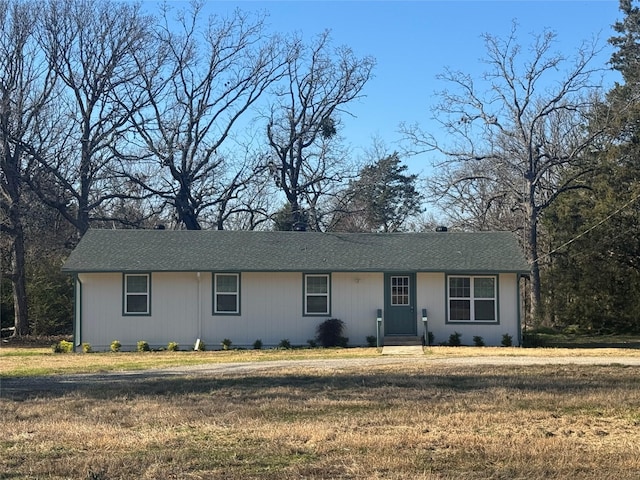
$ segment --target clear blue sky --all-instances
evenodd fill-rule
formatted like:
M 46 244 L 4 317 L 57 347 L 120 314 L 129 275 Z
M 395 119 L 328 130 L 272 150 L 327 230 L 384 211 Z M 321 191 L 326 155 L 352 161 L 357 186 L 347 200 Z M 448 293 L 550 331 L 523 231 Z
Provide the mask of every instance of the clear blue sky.
M 273 30 L 284 33 L 297 31 L 309 38 L 325 29 L 331 30 L 334 44 L 350 46 L 358 56 L 371 55 L 378 61 L 373 77 L 362 92 L 367 96 L 349 108 L 356 118 L 344 118 L 343 134 L 358 156 L 363 148 L 371 147 L 373 136 L 379 136 L 392 151 L 400 137 L 398 130 L 400 122 L 417 122 L 429 129 L 430 106 L 436 102 L 433 93 L 445 87 L 434 79 L 446 66 L 479 76 L 484 66 L 480 60 L 484 55 L 483 32 L 504 38 L 509 33 L 513 19 L 519 22 L 518 35 L 521 44 L 528 45 L 531 33 L 541 33 L 545 27 L 558 33 L 557 50 L 570 57 L 582 42 L 598 35 L 603 46 L 613 33 L 611 25 L 622 17 L 617 0 L 495 1 L 478 0 L 474 1 L 309 1 L 265 1 L 219 0 L 207 2 L 207 11 L 223 14 L 237 8 L 248 11 L 266 11 L 269 15 L 268 20 Z M 428 158 L 405 159 L 413 171 L 426 171 Z M 603 68 L 613 52 L 607 47 L 599 62 Z

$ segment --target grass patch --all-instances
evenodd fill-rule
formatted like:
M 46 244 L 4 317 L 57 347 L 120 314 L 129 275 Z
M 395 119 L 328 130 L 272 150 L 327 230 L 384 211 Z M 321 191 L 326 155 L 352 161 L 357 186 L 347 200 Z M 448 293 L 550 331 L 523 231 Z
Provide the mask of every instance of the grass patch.
M 590 334 L 582 332 L 576 332 L 569 329 L 562 331 L 558 331 L 548 328 L 543 328 L 539 330 L 533 329 L 523 333 L 525 346 L 538 347 L 583 349 L 604 348 L 640 349 L 640 336 L 631 334 L 627 335 L 619 334 L 612 335 L 600 334 Z
M 356 365 L 339 370 L 290 364 L 248 374 L 231 373 L 155 378 L 137 377 L 120 382 L 79 385 L 70 390 L 57 390 L 18 398 L 0 397 L 4 436 L 0 444 L 0 470 L 8 478 L 88 478 L 89 472 L 100 473 L 103 479 L 136 478 L 223 478 L 230 479 L 359 478 L 384 479 L 634 478 L 640 470 L 639 388 L 637 367 L 561 365 L 493 366 L 430 364 L 427 358 L 400 364 Z
M 106 352 L 86 354 L 53 354 L 50 348 L 36 348 L 2 347 L 0 351 L 0 378 L 33 377 L 49 375 L 136 371 L 151 369 L 226 363 L 261 362 L 284 360 L 343 359 L 371 358 L 379 356 L 380 352 L 375 348 L 337 348 L 248 350 L 188 351 L 136 352 Z M 426 358 L 439 359 L 469 357 L 548 357 L 556 358 L 569 357 L 636 357 L 640 355 L 637 349 L 611 348 L 541 348 L 531 349 L 512 347 L 466 347 L 431 347 L 424 349 Z
M 25 348 L 3 347 L 0 351 L 0 377 L 27 377 L 48 375 L 132 371 L 172 367 L 241 362 L 261 362 L 279 360 L 349 358 L 360 358 L 377 356 L 378 352 L 373 348 L 300 349 L 284 350 L 277 349 L 269 350 L 235 350 L 198 352 L 194 351 L 130 352 L 108 352 L 85 354 L 53 354 L 50 348 Z M 3 357 L 8 357 L 3 362 Z

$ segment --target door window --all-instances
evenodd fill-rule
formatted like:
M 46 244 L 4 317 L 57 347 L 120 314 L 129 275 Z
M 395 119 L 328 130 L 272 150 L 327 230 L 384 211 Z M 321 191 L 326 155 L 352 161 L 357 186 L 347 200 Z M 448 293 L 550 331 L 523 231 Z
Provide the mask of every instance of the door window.
M 409 276 L 392 276 L 390 280 L 391 296 L 391 306 L 407 306 L 410 304 L 409 291 L 410 291 L 409 284 Z

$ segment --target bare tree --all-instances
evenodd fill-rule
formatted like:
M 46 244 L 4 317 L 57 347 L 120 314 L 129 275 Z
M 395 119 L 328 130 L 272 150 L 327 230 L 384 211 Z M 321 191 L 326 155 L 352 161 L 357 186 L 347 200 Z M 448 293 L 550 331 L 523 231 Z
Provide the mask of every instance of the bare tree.
M 0 229 L 3 235 L 2 248 L 8 250 L 9 265 L 3 264 L 2 276 L 9 279 L 13 285 L 14 323 L 16 336 L 28 334 L 29 326 L 27 310 L 25 240 L 24 221 L 28 207 L 24 199 L 25 179 L 28 168 L 30 149 L 41 152 L 49 143 L 46 127 L 42 121 L 55 87 L 55 78 L 48 69 L 38 49 L 36 38 L 36 23 L 40 9 L 38 2 L 15 2 L 0 0 L 0 163 L 1 217 Z
M 289 205 L 294 229 L 306 229 L 309 218 L 314 229 L 318 229 L 318 203 L 328 186 L 340 182 L 351 172 L 347 160 L 337 146 L 340 115 L 348 103 L 358 98 L 371 75 L 375 62 L 371 57 L 359 58 L 347 47 L 331 48 L 329 32 L 324 32 L 308 47 L 301 44 L 300 40 L 294 40 L 291 45 L 292 57 L 281 86 L 276 93 L 276 99 L 272 106 L 267 128 L 267 137 L 272 153 L 269 164 L 276 185 L 285 195 Z M 308 212 L 304 214 L 302 202 L 306 202 Z
M 520 231 L 531 268 L 531 313 L 535 314 L 540 298 L 540 263 L 538 226 L 541 215 L 563 193 L 583 186 L 583 181 L 592 169 L 591 164 L 585 161 L 585 154 L 601 135 L 601 131 L 588 131 L 586 127 L 602 83 L 598 74 L 603 69 L 590 66 L 598 52 L 597 41 L 583 43 L 572 60 L 553 52 L 556 35 L 549 31 L 534 37 L 529 58 L 523 58 L 524 52 L 517 42 L 515 22 L 511 33 L 504 41 L 489 34 L 483 36 L 486 45 L 488 70 L 478 86 L 471 76 L 460 72 L 447 70 L 438 77 L 454 87 L 441 93 L 441 101 L 435 109 L 440 123 L 454 143 L 449 146 L 442 145 L 434 136 L 415 127 L 404 127 L 404 133 L 415 149 L 439 152 L 445 159 L 435 166 L 436 172 L 431 183 L 437 197 L 446 211 L 456 213 L 458 222 L 464 227 L 476 229 L 507 228 Z
M 123 110 L 115 99 L 118 92 L 132 90 L 138 72 L 133 53 L 147 50 L 149 19 L 141 14 L 139 6 L 100 0 L 50 0 L 43 10 L 40 43 L 50 69 L 64 88 L 57 97 L 57 112 L 53 112 L 50 121 L 56 123 L 60 140 L 56 152 L 45 155 L 34 150 L 29 152 L 38 161 L 33 170 L 39 173 L 31 178 L 31 187 L 47 205 L 56 209 L 83 235 L 92 220 L 112 220 L 95 212 L 109 212 L 108 204 L 114 200 L 129 196 L 124 184 L 117 184 L 112 172 L 114 144 L 127 141 L 129 116 L 140 104 L 130 105 L 129 110 Z
M 234 195 L 229 195 L 216 205 L 215 216 L 216 228 L 220 230 L 226 228 L 237 230 L 254 230 L 264 228 L 271 220 L 271 214 L 277 201 L 277 192 L 275 187 L 272 183 L 269 170 L 264 167 L 264 153 L 256 153 L 250 147 L 245 147 L 245 160 L 236 163 L 252 166 L 251 175 L 246 175 L 246 180 L 233 182 L 238 185 L 237 189 L 228 192 Z M 238 151 L 242 151 L 241 147 Z
M 203 18 L 202 4 L 195 3 L 189 11 L 178 11 L 174 24 L 171 10 L 165 6 L 163 24 L 156 30 L 157 60 L 154 64 L 143 57 L 138 63 L 141 74 L 141 83 L 148 106 L 141 111 L 131 112 L 134 126 L 141 141 L 139 151 L 154 171 L 154 175 L 142 174 L 121 154 L 128 177 L 162 200 L 174 210 L 178 224 L 188 229 L 202 229 L 202 216 L 207 214 L 218 229 L 222 229 L 234 200 L 247 187 L 251 178 L 263 168 L 256 164 L 257 159 L 247 162 L 238 160 L 238 155 L 222 149 L 235 126 L 272 83 L 278 79 L 287 60 L 277 38 L 267 38 L 264 33 L 264 18 L 253 19 L 248 13 L 236 11 L 228 18 L 215 17 Z M 132 102 L 123 96 L 122 107 Z M 139 156 L 133 156 L 133 161 L 138 162 Z

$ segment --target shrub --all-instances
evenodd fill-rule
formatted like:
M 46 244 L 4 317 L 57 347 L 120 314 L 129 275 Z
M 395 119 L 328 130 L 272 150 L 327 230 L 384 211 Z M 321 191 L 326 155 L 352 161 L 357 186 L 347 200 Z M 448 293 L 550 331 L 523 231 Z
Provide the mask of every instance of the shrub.
M 110 350 L 113 352 L 120 352 L 122 347 L 121 342 L 117 340 L 115 340 L 111 342 L 110 346 Z
M 91 344 L 87 343 L 82 343 L 82 349 L 84 353 L 92 353 L 92 349 Z
M 282 349 L 291 349 L 291 344 L 289 340 L 287 339 L 282 339 L 280 342 L 278 347 Z
M 206 351 L 206 346 L 204 342 L 200 339 L 198 339 L 194 347 L 194 350 L 201 351 Z
M 367 345 L 370 347 L 376 347 L 377 345 L 377 337 L 372 335 L 366 337 Z
M 179 346 L 178 343 L 174 342 L 170 342 L 167 347 L 167 350 L 170 351 L 177 351 L 179 350 Z
M 223 339 L 221 343 L 223 350 L 228 350 L 232 344 L 232 342 L 230 339 L 226 338 L 224 339 Z
M 316 348 L 317 346 L 317 342 L 313 339 L 308 339 L 307 342 L 310 348 Z
M 64 340 L 60 340 L 57 344 L 52 345 L 52 351 L 55 353 L 71 353 L 73 350 L 73 343 Z
M 261 339 L 257 339 L 253 344 L 253 349 L 257 350 L 261 350 L 263 346 L 263 343 Z
M 474 344 L 476 347 L 480 347 L 485 346 L 485 341 L 484 343 L 483 337 L 479 336 L 474 336 L 473 338 Z
M 344 327 L 344 323 L 342 320 L 333 318 L 334 319 L 328 319 L 318 325 L 316 333 L 318 342 L 324 347 L 331 347 L 340 346 L 344 343 L 344 337 L 342 337 Z
M 507 347 L 513 346 L 512 345 L 512 336 L 508 334 L 504 334 L 502 337 L 502 341 L 501 342 L 502 346 Z
M 579 325 L 567 325 L 562 331 L 562 333 L 569 335 L 576 335 L 581 333 L 581 330 Z
M 140 352 L 146 352 L 150 351 L 150 347 L 147 341 L 142 340 L 137 342 L 137 351 Z
M 448 345 L 451 346 L 461 346 L 461 334 L 457 332 L 454 332 L 454 333 L 450 335 Z
M 428 332 L 427 336 L 428 340 L 428 345 L 433 345 L 435 342 L 435 337 L 433 333 L 434 332 Z

